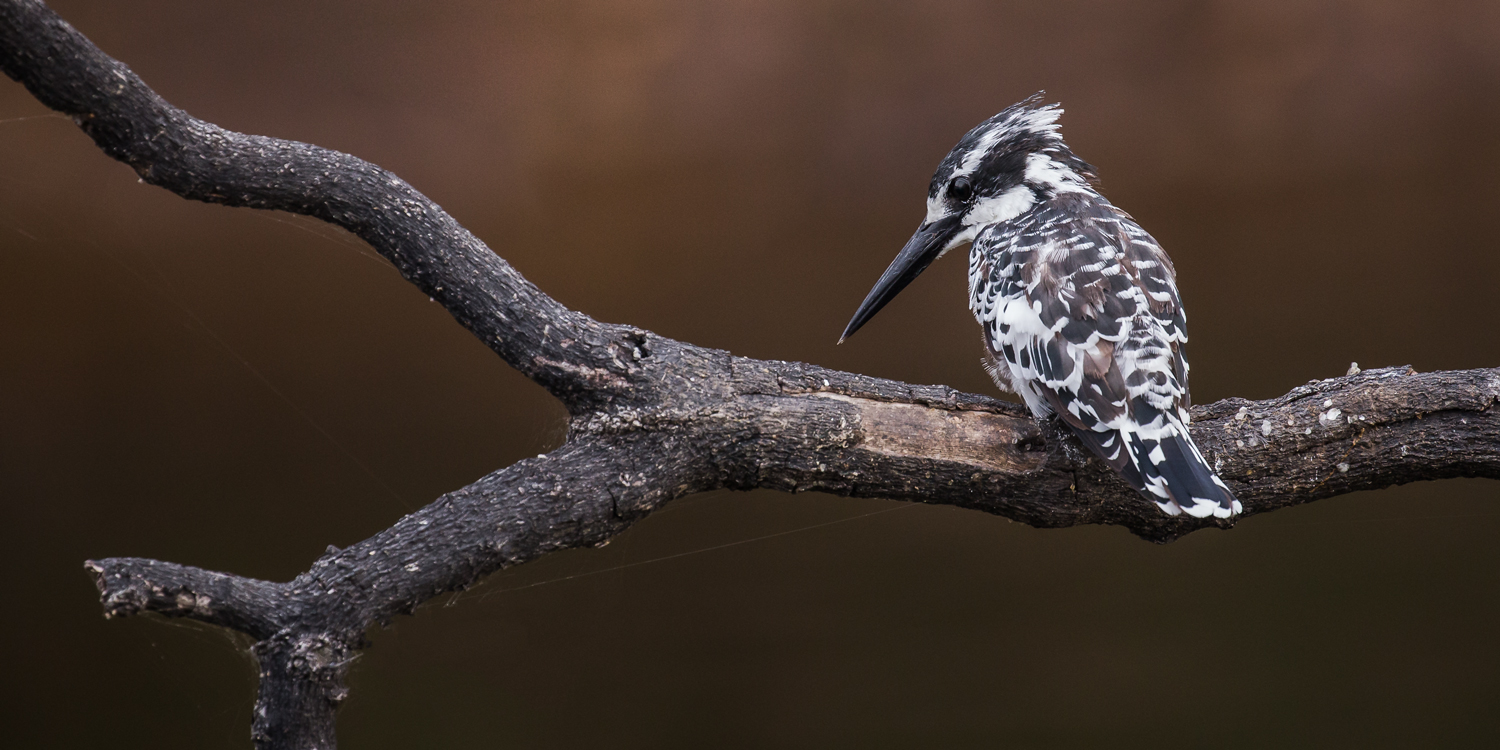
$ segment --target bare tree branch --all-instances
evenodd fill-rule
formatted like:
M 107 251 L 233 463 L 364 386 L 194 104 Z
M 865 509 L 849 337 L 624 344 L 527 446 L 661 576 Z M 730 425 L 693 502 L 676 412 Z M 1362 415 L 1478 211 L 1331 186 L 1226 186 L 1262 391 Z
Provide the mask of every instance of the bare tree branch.
M 516 463 L 437 500 L 368 540 L 327 554 L 290 583 L 273 583 L 130 557 L 88 563 L 109 617 L 148 612 L 199 620 L 250 634 L 262 672 L 252 734 L 262 748 L 333 747 L 335 708 L 345 695 L 344 675 L 367 630 L 442 593 L 469 587 L 486 574 L 562 549 L 601 544 L 674 498 L 705 490 L 765 488 L 947 504 L 982 510 L 1040 527 L 1114 523 L 1156 542 L 1232 522 L 1166 517 L 1085 452 L 1056 423 L 1034 421 L 1014 404 L 938 386 L 916 386 L 797 363 L 752 360 L 668 339 L 637 328 L 598 322 L 546 296 L 432 202 L 396 176 L 360 159 L 321 147 L 224 130 L 175 108 L 36 0 L 0 0 L 0 66 L 48 106 L 69 115 L 109 155 L 132 166 L 144 180 L 189 199 L 306 214 L 339 225 L 362 237 L 501 357 L 564 401 L 571 415 L 567 443 L 552 453 Z M 1195 409 L 1194 439 L 1251 515 L 1363 489 L 1456 476 L 1500 477 L 1500 368 L 1418 374 L 1407 368 L 1389 368 L 1307 384 L 1268 402 L 1231 399 Z

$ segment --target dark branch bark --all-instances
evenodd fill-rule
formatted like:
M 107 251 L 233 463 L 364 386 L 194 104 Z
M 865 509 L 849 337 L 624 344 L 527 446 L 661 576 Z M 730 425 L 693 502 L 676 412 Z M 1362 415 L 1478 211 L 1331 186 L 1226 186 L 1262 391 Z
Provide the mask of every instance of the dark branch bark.
M 705 490 L 766 488 L 959 505 L 1042 527 L 1115 523 L 1156 542 L 1230 522 L 1166 517 L 1096 461 L 1053 423 L 1038 423 L 1013 404 L 937 386 L 916 386 L 795 363 L 750 360 L 668 339 L 631 327 L 599 323 L 540 292 L 437 206 L 394 175 L 360 159 L 316 146 L 226 131 L 175 108 L 37 1 L 0 0 L 0 66 L 48 106 L 69 115 L 107 154 L 132 166 L 145 180 L 193 200 L 302 213 L 337 224 L 362 237 L 501 357 L 564 401 L 571 415 L 568 443 L 551 454 L 519 462 L 439 499 L 370 539 L 327 555 L 290 583 L 270 583 L 149 560 L 113 559 L 89 563 L 109 617 L 151 612 L 233 628 L 255 637 L 262 680 L 252 730 L 258 746 L 268 748 L 333 747 L 335 708 L 345 695 L 344 673 L 368 626 L 410 611 L 440 593 L 468 587 L 488 573 L 561 549 L 600 544 L 673 498 Z M 1246 506 L 1246 516 L 1358 490 L 1453 476 L 1500 477 L 1500 369 L 1429 373 L 1393 368 L 1311 383 L 1268 402 L 1232 399 L 1195 409 L 1194 438 Z
M 268 638 L 280 629 L 278 615 L 288 602 L 283 585 L 198 569 L 193 567 L 137 558 L 114 558 L 98 562 L 90 561 L 85 564 L 101 592 L 106 617 L 123 617 L 145 612 L 152 612 L 171 617 L 185 617 L 233 629 L 260 639 Z
M 609 395 L 589 375 L 615 367 L 609 342 L 628 334 L 629 328 L 606 326 L 566 308 L 537 289 L 427 197 L 390 172 L 355 157 L 308 144 L 234 132 L 192 117 L 159 97 L 125 65 L 107 56 L 39 1 L 16 0 L 0 6 L 0 67 L 45 105 L 69 116 L 108 155 L 131 166 L 143 180 L 190 199 L 232 206 L 282 210 L 323 219 L 360 236 L 394 264 L 406 279 L 442 304 L 472 333 L 512 365 L 568 402 Z

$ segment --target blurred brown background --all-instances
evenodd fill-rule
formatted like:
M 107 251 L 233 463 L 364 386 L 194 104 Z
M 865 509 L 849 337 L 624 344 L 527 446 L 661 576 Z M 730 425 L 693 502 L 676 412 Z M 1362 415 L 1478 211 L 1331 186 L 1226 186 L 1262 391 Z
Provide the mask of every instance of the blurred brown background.
M 851 2 L 58 2 L 58 12 L 179 106 L 223 126 L 341 148 L 394 170 L 439 202 L 544 290 L 591 315 L 749 356 L 799 361 L 988 393 L 958 259 L 940 263 L 847 345 L 832 345 L 848 316 L 921 217 L 930 171 L 966 128 L 1040 88 L 1065 105 L 1064 132 L 1075 151 L 1100 167 L 1107 195 L 1134 214 L 1174 255 L 1191 323 L 1195 399 L 1264 398 L 1359 364 L 1448 369 L 1499 366 L 1500 5 L 1490 2 L 855 3 Z M 1154 547 L 1111 527 L 1042 532 L 976 513 L 887 503 L 805 495 L 719 493 L 680 501 L 600 550 L 563 553 L 503 574 L 381 631 L 355 668 L 339 731 L 347 748 L 1017 747 L 1476 747 L 1500 741 L 1499 483 L 1459 479 L 1337 498 Z M 84 558 L 134 554 L 285 581 L 331 545 L 355 543 L 439 495 L 562 440 L 562 412 L 348 235 L 305 219 L 190 203 L 146 185 L 8 80 L 0 88 L 0 482 L 5 514 L 2 721 L 7 747 L 247 747 L 254 670 L 243 644 L 205 627 L 145 618 L 106 622 L 81 565 Z

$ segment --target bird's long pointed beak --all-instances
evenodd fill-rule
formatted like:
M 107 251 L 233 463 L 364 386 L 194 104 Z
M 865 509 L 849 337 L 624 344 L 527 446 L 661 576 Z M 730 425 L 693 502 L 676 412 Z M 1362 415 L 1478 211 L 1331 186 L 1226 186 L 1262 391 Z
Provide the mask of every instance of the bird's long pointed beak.
M 958 216 L 952 216 L 923 224 L 909 240 L 880 278 L 859 307 L 839 339 L 840 344 L 859 329 L 918 276 L 941 254 L 960 227 Z

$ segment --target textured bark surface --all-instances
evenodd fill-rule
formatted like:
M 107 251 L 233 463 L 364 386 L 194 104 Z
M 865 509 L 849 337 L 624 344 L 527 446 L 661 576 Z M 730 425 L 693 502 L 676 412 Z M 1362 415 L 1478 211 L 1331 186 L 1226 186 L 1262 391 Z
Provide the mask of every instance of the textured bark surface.
M 940 386 L 917 386 L 791 362 L 751 360 L 669 339 L 635 327 L 602 323 L 565 307 L 543 293 L 437 206 L 393 174 L 357 158 L 317 146 L 226 131 L 175 108 L 37 1 L 0 0 L 0 67 L 48 106 L 68 115 L 109 155 L 132 166 L 145 181 L 194 200 L 300 213 L 332 222 L 360 236 L 502 358 L 560 399 L 571 413 L 567 443 L 552 453 L 516 463 L 436 500 L 368 540 L 327 554 L 290 583 L 265 582 L 152 560 L 120 558 L 88 562 L 109 617 L 149 612 L 212 623 L 252 635 L 261 678 L 252 732 L 258 746 L 268 748 L 333 747 L 335 707 L 345 697 L 344 676 L 367 628 L 500 569 L 561 549 L 601 544 L 674 498 L 706 490 L 763 488 L 958 505 L 1041 527 L 1115 523 L 1158 543 L 1228 521 L 1167 517 L 1093 459 L 1057 424 L 1033 420 L 1017 405 Z M 1194 439 L 1251 515 L 1358 490 L 1446 477 L 1500 477 L 1500 369 L 1426 373 L 1391 367 L 1307 384 L 1273 400 L 1230 399 L 1194 409 Z

